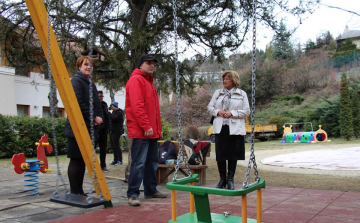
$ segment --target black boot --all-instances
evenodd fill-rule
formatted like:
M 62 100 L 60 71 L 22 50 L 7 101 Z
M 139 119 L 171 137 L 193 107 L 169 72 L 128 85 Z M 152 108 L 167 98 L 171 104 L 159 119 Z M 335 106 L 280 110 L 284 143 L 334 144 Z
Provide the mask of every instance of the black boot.
M 228 163 L 228 180 L 227 189 L 234 190 L 235 186 L 234 188 L 234 177 L 237 164 L 237 160 L 229 160 Z
M 218 188 L 226 188 L 227 183 L 226 176 L 226 161 L 217 161 L 218 169 L 220 176 L 220 180 L 217 186 L 215 187 Z

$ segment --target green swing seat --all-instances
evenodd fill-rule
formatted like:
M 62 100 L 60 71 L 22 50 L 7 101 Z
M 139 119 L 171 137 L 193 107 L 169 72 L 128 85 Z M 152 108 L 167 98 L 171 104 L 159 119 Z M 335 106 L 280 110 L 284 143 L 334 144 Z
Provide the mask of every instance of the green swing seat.
M 194 214 L 188 213 L 177 217 L 176 222 L 182 223 L 183 222 L 190 223 L 211 222 L 222 223 L 241 222 L 242 217 L 234 216 L 225 216 L 222 214 L 210 213 L 210 206 L 208 196 L 210 194 L 225 196 L 243 196 L 254 191 L 265 187 L 265 179 L 259 179 L 259 181 L 251 184 L 247 187 L 234 190 L 230 190 L 204 187 L 200 186 L 191 186 L 186 184 L 199 181 L 199 179 L 197 174 L 192 175 L 192 176 L 167 183 L 166 186 L 167 189 L 181 191 L 186 191 L 190 192 L 194 195 L 196 211 Z M 258 222 L 256 220 L 247 218 L 248 223 Z M 170 220 L 169 223 L 175 222 Z

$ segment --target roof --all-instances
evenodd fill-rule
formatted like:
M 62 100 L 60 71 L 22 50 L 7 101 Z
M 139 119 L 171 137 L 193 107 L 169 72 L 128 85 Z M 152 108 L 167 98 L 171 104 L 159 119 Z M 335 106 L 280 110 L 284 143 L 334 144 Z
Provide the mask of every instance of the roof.
M 360 30 L 348 30 L 344 32 L 338 39 L 339 40 L 352 38 L 352 39 L 356 38 L 360 38 Z

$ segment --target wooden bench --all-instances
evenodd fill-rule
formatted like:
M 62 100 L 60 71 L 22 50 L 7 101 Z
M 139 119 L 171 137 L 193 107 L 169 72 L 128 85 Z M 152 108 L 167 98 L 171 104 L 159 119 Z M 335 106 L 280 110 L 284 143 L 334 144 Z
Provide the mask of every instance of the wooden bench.
M 192 174 L 198 174 L 199 176 L 199 182 L 196 183 L 196 185 L 202 185 L 206 184 L 206 170 L 208 167 L 206 164 L 206 157 L 210 157 L 211 148 L 211 146 L 206 155 L 203 159 L 202 163 L 198 165 L 189 165 Z M 158 164 L 157 177 L 157 183 L 160 184 L 165 184 L 168 182 L 168 178 L 171 174 L 175 172 L 175 165 Z M 186 164 L 181 164 L 180 163 L 178 172 L 182 173 L 184 176 L 188 176 L 188 171 L 185 165 Z M 179 143 L 176 141 L 172 141 L 174 144 L 176 155 L 178 155 L 179 149 Z M 164 141 L 159 141 L 159 150 L 161 145 Z M 185 149 L 183 149 L 184 156 L 185 155 L 187 155 Z

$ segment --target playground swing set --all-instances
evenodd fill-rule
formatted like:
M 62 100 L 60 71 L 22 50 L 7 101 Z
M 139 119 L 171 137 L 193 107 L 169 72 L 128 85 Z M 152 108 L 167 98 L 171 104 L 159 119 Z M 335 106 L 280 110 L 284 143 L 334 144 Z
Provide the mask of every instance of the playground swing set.
M 56 91 L 53 81 L 56 85 L 63 103 L 83 158 L 89 174 L 92 178 L 93 184 L 98 197 L 76 195 L 70 194 L 62 177 L 59 166 L 54 121 L 54 114 L 52 94 L 50 94 L 51 117 L 52 123 L 54 147 L 57 164 L 57 172 L 56 189 L 50 201 L 86 208 L 102 205 L 106 208 L 113 206 L 111 200 L 111 195 L 105 180 L 104 174 L 101 169 L 95 152 L 93 140 L 90 137 L 83 118 L 71 83 L 58 45 L 57 40 L 50 23 L 50 19 L 47 13 L 49 9 L 46 9 L 43 1 L 33 0 L 26 0 L 27 7 L 42 47 L 48 62 L 49 75 L 51 83 L 51 91 Z M 25 156 L 20 154 L 13 158 L 14 169 L 18 174 L 22 170 L 32 170 L 36 171 L 31 162 L 24 160 Z M 60 195 L 58 191 L 59 178 L 62 181 L 65 188 L 65 193 Z M 20 162 L 25 169 L 18 168 Z M 90 111 L 92 111 L 92 103 L 90 103 Z M 45 160 L 39 160 L 40 165 L 44 165 L 40 162 Z M 47 169 L 47 161 L 45 165 Z M 93 130 L 90 134 L 93 135 Z M 91 53 L 92 49 L 88 52 Z
M 254 151 L 254 129 L 255 117 L 254 113 L 255 109 L 255 95 L 256 64 L 256 21 L 255 14 L 256 8 L 255 1 L 253 1 L 253 10 L 252 14 L 253 24 L 253 28 L 252 77 L 252 95 L 253 93 L 251 110 L 252 130 L 252 138 L 251 151 L 247 170 L 243 184 L 243 188 L 232 190 L 228 190 L 198 186 L 194 186 L 194 183 L 198 181 L 199 179 L 197 174 L 192 175 L 186 157 L 181 149 L 179 149 L 173 180 L 173 181 L 166 184 L 166 188 L 171 190 L 172 219 L 168 223 L 177 222 L 240 222 L 244 223 L 249 222 L 261 223 L 261 189 L 265 187 L 265 180 L 259 178 L 257 168 Z M 210 213 L 209 194 L 224 196 L 242 196 L 242 217 L 230 215 L 227 211 L 223 214 Z M 174 23 L 175 43 L 175 65 L 176 79 L 177 105 L 179 144 L 182 145 L 180 93 L 178 62 L 177 31 L 176 0 L 173 0 Z M 177 217 L 176 210 L 176 191 L 186 191 L 190 192 L 190 212 Z M 257 190 L 257 220 L 247 218 L 247 194 Z M 181 158 L 184 162 L 188 172 L 188 177 L 177 179 L 177 173 L 179 169 L 179 165 Z M 252 164 L 253 166 L 255 174 L 255 182 L 251 184 L 248 184 L 249 176 Z
M 199 179 L 197 174 L 192 175 L 186 157 L 180 148 L 177 158 L 178 160 L 174 173 L 173 182 L 167 183 L 166 187 L 171 190 L 172 219 L 168 222 L 240 222 L 261 222 L 261 189 L 265 187 L 265 180 L 259 178 L 256 163 L 254 149 L 255 94 L 256 62 L 256 9 L 255 0 L 253 0 L 253 10 L 252 14 L 253 24 L 252 83 L 252 104 L 251 108 L 252 132 L 252 136 L 251 151 L 247 170 L 243 184 L 243 188 L 232 190 L 228 190 L 195 186 L 194 185 Z M 44 52 L 48 52 L 46 56 L 49 66 L 49 71 L 51 83 L 55 82 L 72 127 L 88 172 L 92 179 L 95 190 L 99 198 L 95 198 L 69 194 L 60 172 L 57 154 L 55 130 L 53 124 L 54 147 L 57 164 L 57 173 L 56 190 L 50 200 L 56 202 L 86 208 L 100 205 L 104 205 L 105 208 L 112 207 L 111 195 L 106 183 L 104 175 L 100 167 L 98 159 L 96 157 L 94 146 L 86 127 L 82 115 L 73 89 L 54 33 L 50 24 L 49 17 L 47 11 L 43 2 L 35 0 L 25 0 Z M 210 213 L 209 194 L 224 196 L 242 196 L 242 217 L 233 216 L 226 212 L 223 214 L 218 214 Z M 175 62 L 177 105 L 177 109 L 179 133 L 179 144 L 182 145 L 181 126 L 181 118 L 179 73 L 178 58 L 177 31 L 176 0 L 173 0 L 174 25 L 175 39 Z M 190 212 L 178 217 L 176 215 L 176 190 L 190 192 Z M 247 218 L 247 194 L 257 190 L 257 220 Z M 178 165 L 181 158 L 187 167 L 188 177 L 181 179 L 177 179 Z M 60 177 L 65 187 L 65 195 L 58 195 L 58 183 Z M 248 182 L 251 166 L 254 168 L 255 182 L 250 184 Z M 16 166 L 22 166 L 25 162 L 25 168 L 18 172 L 27 170 L 27 162 L 22 157 L 19 161 L 15 161 Z M 47 161 L 42 164 L 40 159 L 39 164 L 40 168 L 47 170 Z M 50 145 L 40 141 L 39 146 L 48 146 L 47 151 L 49 152 Z M 52 123 L 54 123 L 53 108 L 51 110 Z M 56 90 L 53 84 L 51 90 Z M 196 207 L 196 214 L 195 212 L 194 203 Z M 51 104 L 52 98 L 49 99 Z

